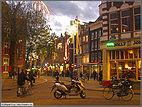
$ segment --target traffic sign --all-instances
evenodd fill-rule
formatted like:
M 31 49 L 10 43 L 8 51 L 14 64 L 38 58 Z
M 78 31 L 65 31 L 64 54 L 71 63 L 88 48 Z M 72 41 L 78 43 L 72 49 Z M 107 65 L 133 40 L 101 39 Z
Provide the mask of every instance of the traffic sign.
M 77 68 L 80 68 L 80 65 L 77 65 Z
M 21 60 L 18 60 L 18 65 L 21 65 L 22 64 Z

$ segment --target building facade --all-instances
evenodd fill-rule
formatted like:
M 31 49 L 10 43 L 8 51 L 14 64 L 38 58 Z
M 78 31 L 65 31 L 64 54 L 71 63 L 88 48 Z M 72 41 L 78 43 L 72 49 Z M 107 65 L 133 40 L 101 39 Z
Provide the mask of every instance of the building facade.
M 141 75 L 141 42 L 140 38 L 141 34 L 140 27 L 140 19 L 141 17 L 140 12 L 140 8 L 141 6 L 140 1 L 133 1 L 129 2 L 125 1 L 119 2 L 110 2 L 106 1 L 108 2 L 102 2 L 99 7 L 100 16 L 102 16 L 103 36 L 100 38 L 101 44 L 100 50 L 101 49 L 103 53 L 103 80 L 109 80 L 113 77 L 115 77 L 118 79 L 124 78 L 126 74 L 134 81 L 140 81 Z
M 18 72 L 19 70 L 24 69 L 25 69 L 25 62 L 26 46 L 26 32 L 25 32 L 27 28 L 27 23 L 26 19 L 22 17 L 18 17 L 14 18 L 14 17 L 11 10 L 9 6 L 6 2 L 2 2 L 2 44 L 2 54 L 1 59 L 2 61 L 1 66 L 3 74 L 5 74 L 11 76 L 11 73 L 14 71 Z M 11 26 L 12 19 L 16 20 L 15 26 L 18 33 L 16 37 L 13 33 L 12 35 L 13 30 Z M 18 31 L 19 30 L 21 31 Z
M 91 74 L 92 74 L 94 70 L 95 70 L 98 74 L 101 69 L 102 71 L 102 50 L 100 50 L 100 38 L 102 35 L 102 26 L 101 17 L 99 17 L 96 21 L 90 24 L 89 25 L 89 60 L 90 70 Z

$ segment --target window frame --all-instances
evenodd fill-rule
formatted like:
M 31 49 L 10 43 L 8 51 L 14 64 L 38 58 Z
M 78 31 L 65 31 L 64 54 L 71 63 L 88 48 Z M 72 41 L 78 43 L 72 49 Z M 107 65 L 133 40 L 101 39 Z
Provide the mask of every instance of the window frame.
M 126 11 L 129 10 L 131 12 L 131 11 L 129 8 L 122 10 L 121 9 L 120 14 L 121 26 L 121 33 L 124 33 L 131 32 L 130 25 L 131 27 L 131 23 L 130 22 L 129 31 L 127 31 L 123 32 L 123 29 L 122 22 L 123 24 L 122 19 L 125 18 L 130 18 L 131 16 L 131 14 L 128 16 L 126 16 L 122 17 L 122 11 Z M 131 19 L 130 20 L 131 22 Z
M 119 19 L 119 15 L 118 11 L 113 12 L 109 13 L 109 29 L 110 35 L 114 34 L 118 34 L 119 32 L 119 22 L 118 25 L 117 24 L 118 27 L 118 31 L 116 33 L 112 33 L 111 30 L 111 21 L 117 20 L 118 23 Z M 110 18 L 110 15 L 114 13 L 117 13 L 118 17 L 113 19 Z
M 133 27 L 134 31 L 139 31 L 140 30 L 141 30 L 141 23 L 140 25 L 140 29 L 139 29 L 136 30 L 135 27 L 135 16 L 140 16 L 140 20 L 141 19 L 141 7 L 139 6 L 135 6 L 137 7 L 133 7 L 133 20 L 134 18 L 133 23 L 134 26 Z M 140 13 L 139 14 L 135 14 L 134 11 L 135 8 L 140 8 Z M 142 21 L 140 21 L 140 22 L 141 22 Z

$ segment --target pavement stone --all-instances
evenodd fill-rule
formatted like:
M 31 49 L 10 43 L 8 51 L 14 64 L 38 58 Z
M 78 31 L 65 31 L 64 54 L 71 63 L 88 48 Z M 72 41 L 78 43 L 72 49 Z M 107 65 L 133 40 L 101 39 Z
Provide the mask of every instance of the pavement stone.
M 104 87 L 98 83 L 100 82 L 91 78 L 90 80 L 87 80 L 84 82 L 83 83 L 86 89 L 86 90 L 95 91 L 103 91 Z M 60 77 L 60 80 L 62 81 L 69 81 L 72 80 L 68 77 Z M 141 94 L 142 90 L 136 89 L 132 89 L 134 90 L 134 94 L 139 95 Z M 67 82 L 67 83 L 68 83 L 69 82 Z
M 1 78 L 2 86 L 1 84 L 1 88 L 4 92 L 4 90 L 9 90 L 17 88 L 17 80 L 14 80 L 10 78 L 3 78 L 2 80 Z M 47 81 L 45 77 L 41 76 L 39 77 L 35 77 L 35 83 L 36 81 L 35 85 L 37 85 L 43 83 Z
M 83 82 L 84 86 L 85 86 L 86 90 L 95 91 L 103 91 L 103 89 L 104 89 L 102 85 L 99 84 L 99 81 L 95 80 L 92 79 L 92 78 L 89 80 L 87 80 Z M 8 90 L 12 89 L 17 88 L 17 81 L 12 79 L 2 79 L 2 90 Z M 55 77 L 49 76 L 42 76 L 34 78 L 36 79 L 36 81 L 35 85 L 41 84 L 45 82 L 50 81 L 54 82 L 55 81 Z M 70 81 L 71 81 L 70 77 L 60 77 L 60 79 L 59 80 L 64 82 L 66 84 L 70 84 L 69 80 Z M 136 95 L 140 95 L 141 94 L 141 90 L 134 90 L 134 92 Z

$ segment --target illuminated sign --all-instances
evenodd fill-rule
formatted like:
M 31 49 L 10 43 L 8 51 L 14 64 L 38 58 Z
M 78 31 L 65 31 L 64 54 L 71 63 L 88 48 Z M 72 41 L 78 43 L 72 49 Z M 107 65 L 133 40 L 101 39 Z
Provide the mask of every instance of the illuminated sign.
M 116 44 L 112 43 L 107 43 L 107 45 L 106 43 L 107 47 L 112 47 Z

